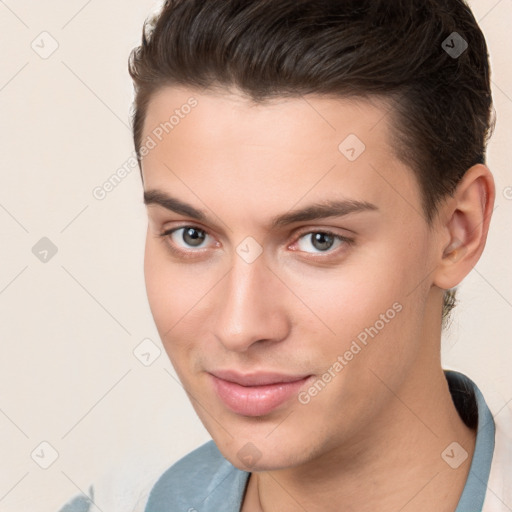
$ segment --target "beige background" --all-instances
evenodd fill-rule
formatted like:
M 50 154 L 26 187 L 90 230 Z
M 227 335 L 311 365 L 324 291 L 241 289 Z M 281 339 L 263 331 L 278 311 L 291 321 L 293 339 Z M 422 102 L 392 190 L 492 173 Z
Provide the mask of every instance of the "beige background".
M 92 196 L 93 189 L 103 184 L 132 154 L 129 111 L 133 91 L 126 64 L 130 49 L 139 43 L 143 19 L 158 5 L 152 0 L 93 0 L 51 1 L 0 0 L 0 35 L 3 51 L 0 73 L 1 144 L 0 227 L 1 236 L 0 295 L 1 356 L 0 361 L 0 511 L 54 512 L 68 497 L 84 489 L 102 473 L 128 459 L 142 464 L 141 454 L 163 468 L 209 438 L 192 409 L 164 353 L 146 367 L 133 354 L 134 349 L 146 338 L 154 341 L 153 352 L 161 345 L 147 304 L 143 278 L 143 250 L 145 219 L 139 174 L 133 171 L 101 201 Z M 512 139 L 512 40 L 510 36 L 512 0 L 477 0 L 470 2 L 488 40 L 492 61 L 497 128 L 489 150 L 489 163 L 497 182 L 497 206 L 485 255 L 460 289 L 461 301 L 443 345 L 444 366 L 464 371 L 477 382 L 495 413 L 512 398 L 512 345 L 510 337 L 512 305 L 511 239 L 512 201 L 511 143 Z M 45 264 L 33 254 L 32 247 L 45 236 L 59 249 Z M 53 39 L 59 48 L 45 60 L 39 53 L 50 50 Z M 59 455 L 47 470 L 39 466 L 51 462 L 52 453 L 45 440 Z

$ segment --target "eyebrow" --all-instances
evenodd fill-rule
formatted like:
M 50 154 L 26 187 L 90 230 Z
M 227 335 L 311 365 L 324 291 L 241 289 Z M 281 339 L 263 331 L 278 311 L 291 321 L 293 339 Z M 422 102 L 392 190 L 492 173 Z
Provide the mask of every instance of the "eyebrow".
M 354 213 L 369 211 L 378 211 L 378 207 L 371 203 L 365 201 L 351 200 L 329 200 L 318 203 L 297 210 L 293 210 L 281 215 L 272 218 L 270 222 L 270 227 L 274 229 L 298 222 L 317 220 L 332 217 L 339 217 Z M 198 209 L 159 190 L 149 190 L 144 192 L 144 204 L 148 206 L 151 205 L 158 205 L 168 210 L 181 215 L 193 218 L 200 221 L 207 221 L 209 216 L 203 211 Z

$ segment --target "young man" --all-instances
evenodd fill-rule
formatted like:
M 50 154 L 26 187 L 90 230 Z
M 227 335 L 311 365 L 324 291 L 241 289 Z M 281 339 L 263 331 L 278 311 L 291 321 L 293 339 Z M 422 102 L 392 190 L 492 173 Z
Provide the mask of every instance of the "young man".
M 134 141 L 140 160 L 148 222 L 145 259 L 145 277 L 150 307 L 165 349 L 195 409 L 213 439 L 179 461 L 144 490 L 126 484 L 126 492 L 142 498 L 129 510 L 220 512 L 365 511 L 464 512 L 512 510 L 511 440 L 505 424 L 509 416 L 494 420 L 479 389 L 467 376 L 441 368 L 440 345 L 442 322 L 453 303 L 453 290 L 476 264 L 484 248 L 494 202 L 494 181 L 484 159 L 490 124 L 491 100 L 486 42 L 472 14 L 462 0 L 359 1 L 277 0 L 169 0 L 144 34 L 143 43 L 131 55 L 130 72 L 135 84 Z M 62 511 L 93 510 L 92 503 L 105 504 L 96 488 L 89 498 L 77 498 Z

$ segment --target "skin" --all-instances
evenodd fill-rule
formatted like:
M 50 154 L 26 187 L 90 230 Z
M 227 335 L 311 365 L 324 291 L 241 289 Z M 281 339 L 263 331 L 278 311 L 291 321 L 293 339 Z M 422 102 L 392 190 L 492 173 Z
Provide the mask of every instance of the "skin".
M 149 304 L 164 347 L 198 415 L 223 455 L 236 467 L 251 472 L 242 507 L 243 512 L 339 511 L 454 511 L 468 475 L 476 434 L 464 425 L 453 404 L 440 363 L 442 291 L 457 285 L 477 262 L 484 247 L 494 200 L 494 183 L 488 168 L 480 164 L 469 169 L 453 196 L 443 202 L 431 227 L 422 214 L 420 190 L 412 171 L 396 158 L 391 142 L 393 130 L 386 107 L 377 101 L 319 97 L 280 99 L 254 106 L 237 91 L 204 91 L 168 86 L 152 97 L 145 122 L 143 139 L 193 95 L 199 103 L 142 161 L 144 191 L 160 190 L 206 213 L 201 221 L 149 203 L 144 272 Z M 214 392 L 208 371 L 230 368 L 245 373 L 269 371 L 320 378 L 350 346 L 353 340 L 397 303 L 403 308 L 307 405 L 294 398 L 263 417 L 242 416 L 229 410 Z M 377 209 L 271 228 L 272 218 L 325 200 L 354 200 L 372 203 Z M 367 147 L 355 161 L 349 161 L 337 148 L 348 134 L 355 134 Z M 452 470 L 440 455 L 455 440 L 469 453 L 461 467 Z M 259 243 L 264 252 L 250 265 L 235 250 L 249 235 Z M 181 230 L 162 238 L 163 231 L 193 226 L 208 234 L 200 248 L 188 245 Z M 318 250 L 308 234 L 327 231 L 353 240 L 349 243 L 335 238 L 332 248 Z M 257 448 L 260 457 L 250 469 L 236 455 L 249 442 Z

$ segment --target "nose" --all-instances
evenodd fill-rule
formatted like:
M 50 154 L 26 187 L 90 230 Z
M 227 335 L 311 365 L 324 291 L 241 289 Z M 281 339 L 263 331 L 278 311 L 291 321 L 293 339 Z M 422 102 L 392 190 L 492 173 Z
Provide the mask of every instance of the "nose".
M 286 312 L 286 299 L 283 295 L 284 291 L 284 286 L 268 267 L 262 256 L 252 263 L 248 263 L 235 254 L 233 265 L 231 270 L 223 281 L 221 290 L 218 296 L 217 312 L 214 323 L 214 333 L 216 337 L 224 347 L 231 351 L 244 352 L 256 343 L 281 341 L 287 337 L 291 323 Z

